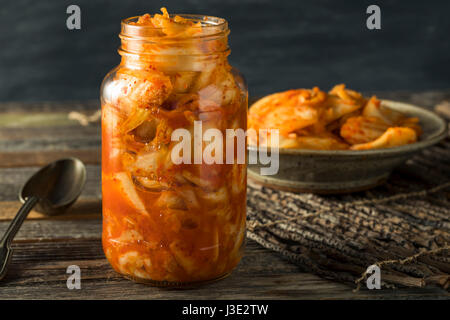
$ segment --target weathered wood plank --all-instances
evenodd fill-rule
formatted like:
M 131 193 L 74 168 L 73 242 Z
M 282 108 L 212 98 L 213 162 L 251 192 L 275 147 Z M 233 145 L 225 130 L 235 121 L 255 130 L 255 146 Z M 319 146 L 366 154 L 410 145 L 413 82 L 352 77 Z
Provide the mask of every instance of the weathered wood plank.
M 18 152 L 10 152 L 4 153 L 0 152 L 0 168 L 22 167 L 39 166 L 43 166 L 53 161 L 64 158 L 75 157 L 87 164 L 99 164 L 101 160 L 101 150 L 97 148 L 96 149 L 78 150 L 47 150 L 43 152 L 32 151 Z
M 28 139 L 48 141 L 57 141 L 62 138 L 83 139 L 92 139 L 93 137 L 100 136 L 101 131 L 100 124 L 97 123 L 86 126 L 77 125 L 59 126 L 27 127 L 11 128 L 0 128 L 0 140 L 1 142 L 13 140 L 14 141 L 19 141 Z
M 58 140 L 56 135 L 51 139 L 33 139 L 33 138 L 18 140 L 8 140 L 0 141 L 0 146 L 1 150 L 6 150 L 7 154 L 11 154 L 13 152 L 21 152 L 28 153 L 31 151 L 43 153 L 50 151 L 78 150 L 81 149 L 98 149 L 101 144 L 101 140 L 100 135 L 96 135 L 89 138 L 83 138 L 79 139 L 68 136 L 59 136 Z
M 82 101 L 49 101 L 27 102 L 4 102 L 0 103 L 0 110 L 3 112 L 22 112 L 26 113 L 31 112 L 64 112 L 77 111 L 81 112 L 86 111 L 97 111 L 100 107 L 100 100 L 84 100 Z
M 19 128 L 53 126 L 68 126 L 72 125 L 77 124 L 77 121 L 69 119 L 67 112 L 3 112 L 0 121 L 0 128 Z
M 25 221 L 20 230 L 16 235 L 15 240 L 20 241 L 51 241 L 73 239 L 101 239 L 102 221 L 98 217 L 95 219 L 87 219 L 65 220 L 61 219 L 45 220 L 29 220 Z M 10 221 L 3 220 L 5 221 L 0 221 L 0 234 L 3 234 L 6 230 Z
M 60 124 L 51 122 L 52 126 L 45 123 L 34 123 L 34 126 L 21 125 L 20 120 L 18 124 L 12 123 L 13 127 L 2 127 L 0 123 L 0 152 L 24 151 L 24 152 L 36 150 L 36 151 L 57 150 L 78 149 L 99 148 L 101 144 L 101 130 L 100 123 L 91 124 L 87 126 L 82 126 L 75 122 L 66 123 Z M 1 114 L 2 118 L 6 115 Z M 38 117 L 39 113 L 34 116 Z
M 101 130 L 99 122 L 85 127 L 71 121 L 69 125 L 44 126 L 4 127 L 0 127 L 0 167 L 42 166 L 54 160 L 66 157 L 76 157 L 88 164 L 98 164 L 101 160 Z
M 276 254 L 261 247 L 252 241 L 248 242 L 243 260 L 230 277 L 221 281 L 195 289 L 173 290 L 155 288 L 131 282 L 123 278 L 112 270 L 102 253 L 100 240 L 91 239 L 87 240 L 82 239 L 56 242 L 41 242 L 37 243 L 19 242 L 15 244 L 15 250 L 10 272 L 1 284 L 0 299 L 25 299 L 29 298 L 48 299 L 135 299 L 204 299 L 330 299 L 343 298 L 348 299 L 387 298 L 448 298 L 448 293 L 438 288 L 429 288 L 421 290 L 402 289 L 373 291 L 363 290 L 357 293 L 352 292 L 352 286 L 331 282 L 311 274 L 303 273 L 295 266 L 285 261 Z M 67 275 L 66 268 L 73 263 L 81 268 L 81 290 L 68 290 L 66 286 Z
M 79 200 L 65 212 L 63 214 L 55 216 L 48 216 L 33 210 L 28 214 L 27 220 L 39 219 L 56 220 L 54 219 L 71 220 L 78 219 L 97 218 L 101 218 L 101 200 L 91 199 L 82 199 Z M 0 221 L 5 220 L 9 221 L 15 216 L 19 209 L 22 204 L 18 201 L 4 201 L 0 203 Z
M 87 126 L 82 126 L 76 121 L 70 120 L 68 116 L 69 112 L 5 112 L 0 113 L 0 167 L 40 166 L 57 159 L 70 156 L 79 158 L 86 163 L 92 164 L 96 164 L 100 163 L 101 130 L 99 122 L 94 123 Z M 89 113 L 87 110 L 83 113 Z

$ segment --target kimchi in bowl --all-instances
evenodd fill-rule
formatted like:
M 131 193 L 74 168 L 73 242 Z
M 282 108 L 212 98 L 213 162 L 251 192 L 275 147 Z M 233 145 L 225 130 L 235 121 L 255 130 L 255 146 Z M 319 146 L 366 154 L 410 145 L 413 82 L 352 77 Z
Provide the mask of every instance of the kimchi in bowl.
M 260 169 L 267 166 L 259 164 L 248 164 L 248 174 L 250 181 L 284 190 L 300 192 L 309 192 L 325 194 L 333 194 L 354 192 L 369 189 L 385 182 L 394 168 L 402 164 L 416 153 L 439 142 L 447 136 L 447 125 L 445 121 L 434 113 L 423 108 L 405 103 L 387 100 L 381 100 L 382 105 L 411 117 L 418 117 L 422 132 L 416 142 L 395 147 L 363 150 L 319 150 L 292 148 L 279 148 L 279 171 L 274 175 L 266 176 L 260 175 Z M 248 151 L 258 151 L 258 146 L 249 144 Z

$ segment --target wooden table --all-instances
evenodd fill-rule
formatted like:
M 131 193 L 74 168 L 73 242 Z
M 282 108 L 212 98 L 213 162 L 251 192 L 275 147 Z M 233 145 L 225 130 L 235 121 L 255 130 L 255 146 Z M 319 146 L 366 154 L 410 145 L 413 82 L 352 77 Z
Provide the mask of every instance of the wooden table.
M 422 289 L 372 290 L 363 289 L 355 294 L 352 286 L 323 279 L 315 275 L 301 272 L 298 267 L 288 262 L 275 253 L 261 247 L 252 241 L 248 241 L 244 258 L 232 275 L 226 279 L 197 289 L 181 290 L 160 289 L 134 283 L 121 277 L 112 270 L 104 256 L 101 244 L 100 127 L 98 122 L 82 127 L 78 121 L 67 118 L 70 111 L 76 111 L 89 115 L 99 108 L 97 101 L 79 102 L 39 103 L 0 103 L 0 233 L 4 232 L 20 205 L 16 197 L 20 187 L 33 172 L 43 165 L 53 160 L 70 156 L 78 157 L 87 164 L 88 177 L 86 187 L 76 205 L 62 216 L 46 217 L 33 211 L 16 237 L 13 260 L 8 275 L 0 284 L 0 299 L 320 299 L 445 298 L 450 298 L 448 291 L 435 287 Z M 412 102 L 429 108 L 440 101 L 450 97 L 450 91 L 411 94 L 406 92 L 384 93 L 379 97 Z M 81 269 L 81 290 L 68 290 L 66 284 L 68 276 L 66 268 L 71 265 L 78 265 Z

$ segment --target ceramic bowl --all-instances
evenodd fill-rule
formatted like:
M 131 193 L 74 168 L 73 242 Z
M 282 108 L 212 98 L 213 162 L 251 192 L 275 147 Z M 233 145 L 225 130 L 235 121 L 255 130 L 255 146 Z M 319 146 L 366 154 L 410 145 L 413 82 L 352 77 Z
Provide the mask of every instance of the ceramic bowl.
M 334 194 L 361 191 L 374 187 L 386 181 L 393 169 L 403 163 L 413 155 L 421 150 L 439 142 L 447 135 L 447 125 L 445 121 L 434 113 L 420 107 L 405 103 L 386 100 L 382 100 L 383 105 L 399 111 L 409 116 L 419 118 L 423 132 L 418 141 L 412 144 L 391 148 L 355 151 L 351 150 L 331 150 L 279 149 L 279 170 L 277 174 L 269 176 L 260 175 L 260 168 L 265 166 L 259 164 L 248 166 L 248 177 L 254 182 L 279 189 L 297 192 L 310 192 L 324 194 Z M 255 146 L 249 146 L 248 150 L 256 150 Z

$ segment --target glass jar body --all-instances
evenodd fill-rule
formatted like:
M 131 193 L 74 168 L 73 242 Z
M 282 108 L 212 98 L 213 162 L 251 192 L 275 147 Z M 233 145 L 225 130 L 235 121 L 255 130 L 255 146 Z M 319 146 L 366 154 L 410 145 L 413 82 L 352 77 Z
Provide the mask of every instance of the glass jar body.
M 106 257 L 116 271 L 133 280 L 163 286 L 180 286 L 210 281 L 223 277 L 231 272 L 241 259 L 245 235 L 246 207 L 246 164 L 237 160 L 239 144 L 233 140 L 234 158 L 232 162 L 226 160 L 226 129 L 246 129 L 247 113 L 247 91 L 245 82 L 236 70 L 230 67 L 226 58 L 222 56 L 213 58 L 176 56 L 172 55 L 166 59 L 163 55 L 149 58 L 144 53 L 131 56 L 123 55 L 121 64 L 110 72 L 104 79 L 101 90 L 102 112 L 102 150 L 103 246 Z M 222 162 L 217 155 L 219 148 L 212 153 L 216 161 L 206 163 L 204 155 L 208 144 L 203 138 L 208 129 L 215 129 L 224 136 Z M 180 149 L 180 142 L 186 142 L 192 153 L 187 157 L 188 149 Z M 201 161 L 196 157 L 199 153 L 194 150 L 196 146 L 200 146 Z M 176 132 L 188 133 L 182 140 Z

